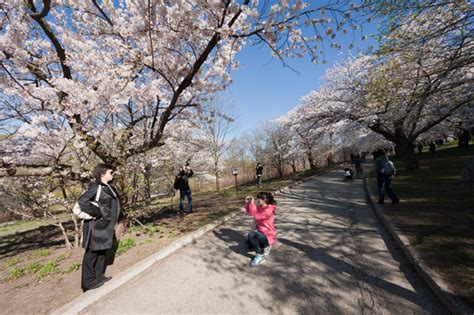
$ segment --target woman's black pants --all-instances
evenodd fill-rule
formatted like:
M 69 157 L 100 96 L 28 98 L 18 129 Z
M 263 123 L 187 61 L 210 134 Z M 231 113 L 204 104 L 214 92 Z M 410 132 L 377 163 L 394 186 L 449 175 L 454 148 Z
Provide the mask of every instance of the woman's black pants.
M 82 283 L 81 285 L 83 290 L 87 290 L 95 286 L 99 283 L 102 282 L 105 275 L 106 266 L 105 259 L 106 255 L 106 250 L 94 251 L 86 248 L 83 259 L 82 266 Z

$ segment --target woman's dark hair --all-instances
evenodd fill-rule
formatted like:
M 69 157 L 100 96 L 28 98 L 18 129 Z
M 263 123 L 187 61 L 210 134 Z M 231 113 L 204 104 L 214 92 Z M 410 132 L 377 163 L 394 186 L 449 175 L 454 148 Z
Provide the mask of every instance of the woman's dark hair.
M 257 192 L 256 198 L 259 199 L 265 200 L 265 201 L 267 204 L 276 205 L 277 203 L 274 198 L 273 194 L 272 193 L 264 192 L 259 192 L 258 194 Z
M 100 181 L 102 176 L 106 174 L 107 170 L 114 170 L 115 172 L 115 168 L 111 165 L 109 164 L 99 163 L 94 169 L 92 173 L 93 177 L 98 181 Z

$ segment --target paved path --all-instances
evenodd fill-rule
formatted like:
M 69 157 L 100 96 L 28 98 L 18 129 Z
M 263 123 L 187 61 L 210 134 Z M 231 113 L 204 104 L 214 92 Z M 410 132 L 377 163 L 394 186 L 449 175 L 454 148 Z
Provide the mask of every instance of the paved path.
M 178 313 L 199 314 L 391 314 L 433 313 L 442 314 L 447 312 L 409 266 L 374 216 L 364 198 L 362 181 L 343 182 L 341 171 L 333 171 L 297 186 L 277 196 L 278 206 L 276 224 L 279 241 L 274 247 L 268 260 L 261 266 L 253 268 L 248 265 L 251 255 L 245 252 L 241 245 L 251 224 L 250 219 L 239 216 L 157 263 L 145 272 L 107 296 L 102 301 L 82 311 L 91 314 L 174 314 Z

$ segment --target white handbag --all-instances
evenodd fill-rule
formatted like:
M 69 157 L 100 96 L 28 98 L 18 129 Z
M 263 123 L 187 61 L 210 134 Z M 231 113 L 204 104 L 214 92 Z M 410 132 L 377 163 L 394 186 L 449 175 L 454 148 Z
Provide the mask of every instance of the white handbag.
M 77 218 L 87 220 L 93 219 L 93 217 L 85 212 L 82 211 L 80 207 L 78 202 L 76 202 L 72 210 L 72 211 Z M 94 202 L 90 202 L 94 205 L 98 207 L 98 201 L 100 197 L 101 190 L 101 186 L 99 183 L 99 186 L 97 190 L 96 197 Z

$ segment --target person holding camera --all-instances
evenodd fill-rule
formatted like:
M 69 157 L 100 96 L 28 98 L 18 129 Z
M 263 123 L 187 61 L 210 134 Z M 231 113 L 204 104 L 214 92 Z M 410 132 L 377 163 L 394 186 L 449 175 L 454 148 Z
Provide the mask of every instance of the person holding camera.
M 269 255 L 271 247 L 276 242 L 276 233 L 274 225 L 274 216 L 276 207 L 276 202 L 274 199 L 273 194 L 266 192 L 259 192 L 254 200 L 254 197 L 249 195 L 246 199 L 245 211 L 247 215 L 253 216 L 255 220 L 255 230 L 248 233 L 248 238 L 245 245 L 250 249 L 255 249 L 256 253 L 255 257 L 251 260 L 250 265 L 254 267 L 259 265 L 264 262 L 266 257 Z
M 184 215 L 184 201 L 186 197 L 188 201 L 188 212 L 191 213 L 193 212 L 192 207 L 192 195 L 190 187 L 188 181 L 189 178 L 193 176 L 194 172 L 190 167 L 188 161 L 185 166 L 183 166 L 176 177 L 174 187 L 175 189 L 179 189 L 180 193 L 179 215 Z

